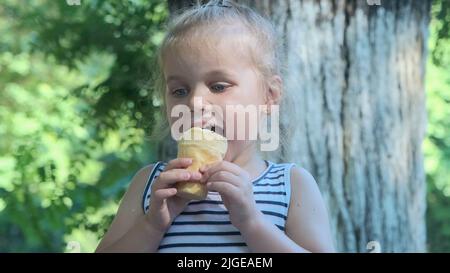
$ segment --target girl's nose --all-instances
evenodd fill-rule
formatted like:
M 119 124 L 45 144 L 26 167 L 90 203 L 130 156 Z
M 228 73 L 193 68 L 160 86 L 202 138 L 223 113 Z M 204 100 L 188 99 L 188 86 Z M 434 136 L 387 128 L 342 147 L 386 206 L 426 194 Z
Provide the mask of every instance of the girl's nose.
M 189 99 L 188 107 L 190 108 L 192 112 L 202 113 L 204 110 L 204 106 L 203 97 L 201 96 L 192 95 Z
M 200 113 L 204 111 L 205 105 L 209 103 L 208 95 L 210 93 L 208 88 L 203 86 L 199 86 L 192 90 L 189 98 L 188 107 L 193 111 L 199 111 Z

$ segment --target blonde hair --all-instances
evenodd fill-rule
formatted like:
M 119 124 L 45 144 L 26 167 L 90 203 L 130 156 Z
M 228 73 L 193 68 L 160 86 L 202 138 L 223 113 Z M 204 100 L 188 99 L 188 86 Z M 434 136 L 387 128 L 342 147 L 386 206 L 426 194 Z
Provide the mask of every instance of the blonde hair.
M 209 37 L 205 33 L 209 34 L 219 31 L 223 28 L 238 25 L 242 27 L 247 38 L 253 38 L 254 43 L 246 43 L 249 48 L 250 56 L 262 81 L 265 86 L 270 88 L 272 83 L 265 80 L 274 75 L 282 75 L 284 70 L 282 66 L 282 44 L 271 21 L 247 6 L 230 1 L 216 0 L 210 0 L 208 3 L 201 5 L 198 0 L 194 6 L 180 10 L 172 15 L 172 19 L 168 25 L 167 32 L 160 46 L 157 56 L 158 67 L 157 76 L 155 80 L 156 87 L 155 94 L 162 104 L 161 107 L 162 112 L 160 118 L 165 116 L 165 112 L 164 93 L 166 89 L 165 81 L 163 73 L 163 59 L 167 49 L 178 44 L 189 44 L 193 36 L 198 37 Z M 157 126 L 156 131 L 163 135 L 168 134 L 161 129 L 169 130 L 166 119 L 164 123 Z

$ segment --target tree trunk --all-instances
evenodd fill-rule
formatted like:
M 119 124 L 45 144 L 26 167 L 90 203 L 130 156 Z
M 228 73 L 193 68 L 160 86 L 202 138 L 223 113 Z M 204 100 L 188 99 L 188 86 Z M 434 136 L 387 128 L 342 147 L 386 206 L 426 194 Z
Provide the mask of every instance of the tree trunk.
M 281 111 L 281 132 L 287 136 L 287 141 L 272 159 L 285 162 L 294 162 L 310 171 L 316 179 L 328 206 L 338 251 L 367 252 L 369 247 L 379 245 L 381 252 L 426 252 L 425 203 L 426 188 L 421 145 L 425 134 L 426 121 L 424 79 L 431 0 L 381 0 L 381 5 L 368 5 L 379 1 L 347 0 L 285 0 L 281 1 L 261 0 L 239 0 L 267 15 L 273 20 L 284 42 L 286 71 L 284 76 L 285 96 L 293 107 Z M 168 1 L 172 11 L 195 1 Z

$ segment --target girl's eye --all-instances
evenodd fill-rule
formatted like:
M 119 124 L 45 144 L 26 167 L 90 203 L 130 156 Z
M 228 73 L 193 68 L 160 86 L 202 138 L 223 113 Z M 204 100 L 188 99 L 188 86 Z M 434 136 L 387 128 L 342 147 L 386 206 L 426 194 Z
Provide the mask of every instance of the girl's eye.
M 188 93 L 188 91 L 184 88 L 180 88 L 172 91 L 172 95 L 176 97 L 183 97 L 187 95 Z
M 216 93 L 220 93 L 224 91 L 225 91 L 228 86 L 223 84 L 215 84 L 210 87 L 212 91 Z

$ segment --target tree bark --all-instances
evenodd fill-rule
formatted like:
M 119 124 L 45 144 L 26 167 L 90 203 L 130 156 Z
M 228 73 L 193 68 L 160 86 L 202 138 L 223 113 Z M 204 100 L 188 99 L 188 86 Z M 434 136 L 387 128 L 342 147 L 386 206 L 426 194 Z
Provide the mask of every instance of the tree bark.
M 239 0 L 273 19 L 284 44 L 286 71 L 284 75 L 285 95 L 288 104 L 281 111 L 281 132 L 287 138 L 276 155 L 270 158 L 282 162 L 294 162 L 310 171 L 316 179 L 328 206 L 338 251 L 350 252 L 368 252 L 368 247 L 378 244 L 382 252 L 426 252 L 425 201 L 426 188 L 421 145 L 425 135 L 426 123 L 424 79 L 431 0 L 382 0 L 380 5 L 368 5 L 378 1 L 348 0 L 279 0 Z M 168 1 L 172 12 L 195 1 Z

